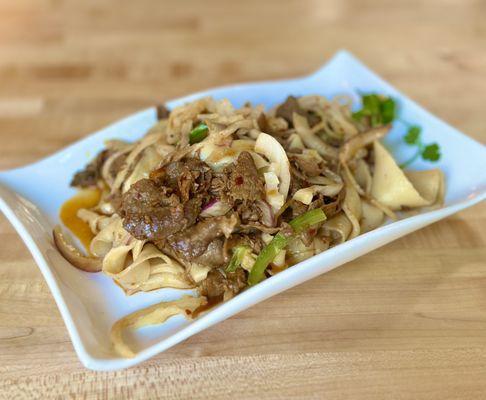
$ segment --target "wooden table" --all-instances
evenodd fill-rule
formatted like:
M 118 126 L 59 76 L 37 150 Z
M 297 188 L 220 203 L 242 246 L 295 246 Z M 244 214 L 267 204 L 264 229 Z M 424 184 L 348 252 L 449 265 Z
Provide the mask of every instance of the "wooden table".
M 340 398 L 389 399 L 393 398 L 484 399 L 486 395 L 486 207 L 484 203 L 395 242 L 334 271 L 288 291 L 195 336 L 138 367 L 114 373 L 95 373 L 84 369 L 78 361 L 57 308 L 29 252 L 4 217 L 0 217 L 0 398 L 131 398 Z M 445 1 L 257 1 L 167 1 L 147 0 L 116 2 L 89 0 L 0 0 L 0 169 L 23 165 L 40 158 L 125 115 L 161 101 L 209 87 L 235 82 L 291 77 L 314 71 L 339 48 L 348 48 L 388 80 L 435 113 L 479 141 L 486 142 L 486 4 L 485 0 Z

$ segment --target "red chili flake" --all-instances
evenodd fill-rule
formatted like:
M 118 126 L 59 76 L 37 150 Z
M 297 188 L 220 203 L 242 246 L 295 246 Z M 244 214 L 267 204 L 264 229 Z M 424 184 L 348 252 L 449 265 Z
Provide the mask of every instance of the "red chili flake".
M 308 231 L 309 235 L 314 236 L 317 232 L 315 228 L 310 228 Z
M 242 176 L 237 176 L 235 179 L 235 184 L 238 185 L 242 185 L 244 181 Z

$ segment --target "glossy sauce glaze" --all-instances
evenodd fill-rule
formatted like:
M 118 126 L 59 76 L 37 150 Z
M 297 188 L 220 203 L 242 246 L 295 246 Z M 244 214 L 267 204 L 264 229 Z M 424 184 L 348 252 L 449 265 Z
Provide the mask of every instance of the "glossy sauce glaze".
M 201 314 L 207 311 L 208 311 L 219 304 L 223 302 L 223 296 L 219 296 L 217 297 L 213 297 L 208 299 L 207 303 L 202 305 L 195 309 L 192 313 L 192 318 L 197 318 Z
M 83 189 L 63 204 L 60 210 L 60 218 L 65 227 L 69 229 L 80 241 L 89 253 L 90 243 L 94 236 L 88 224 L 79 218 L 77 215 L 78 210 L 84 208 L 90 208 L 96 206 L 99 202 L 101 194 L 99 189 Z

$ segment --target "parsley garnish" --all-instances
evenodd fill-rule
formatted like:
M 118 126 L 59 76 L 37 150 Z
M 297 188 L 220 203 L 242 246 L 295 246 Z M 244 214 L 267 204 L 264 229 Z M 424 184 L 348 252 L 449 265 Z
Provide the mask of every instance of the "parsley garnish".
M 352 115 L 355 120 L 368 126 L 375 127 L 385 125 L 392 122 L 397 116 L 395 101 L 391 98 L 375 94 L 362 95 L 363 108 Z M 441 156 L 439 145 L 436 143 L 424 144 L 421 139 L 421 127 L 416 125 L 410 125 L 403 121 L 401 121 L 410 126 L 403 139 L 408 145 L 417 147 L 417 151 L 413 157 L 400 165 L 401 168 L 405 168 L 420 157 L 424 160 L 435 162 L 439 160 Z
M 395 119 L 396 109 L 395 101 L 391 98 L 384 97 L 374 94 L 362 95 L 362 101 L 363 107 L 360 111 L 353 113 L 353 118 L 359 122 L 363 122 L 367 121 L 373 128 L 381 125 L 385 125 L 392 122 Z
M 439 160 L 441 155 L 438 143 L 424 144 L 421 139 L 421 127 L 414 125 L 409 127 L 407 134 L 404 137 L 405 143 L 411 146 L 416 146 L 417 150 L 413 157 L 408 160 L 400 165 L 401 168 L 405 168 L 413 162 L 420 156 L 424 160 L 435 162 Z

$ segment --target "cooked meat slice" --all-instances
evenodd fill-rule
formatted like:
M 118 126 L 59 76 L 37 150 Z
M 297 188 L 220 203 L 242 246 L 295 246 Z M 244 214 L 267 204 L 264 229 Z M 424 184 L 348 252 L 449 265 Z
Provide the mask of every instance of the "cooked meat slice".
M 232 273 L 226 273 L 218 269 L 214 269 L 209 272 L 207 277 L 201 284 L 200 289 L 201 293 L 209 298 L 222 297 L 227 292 L 232 295 L 236 294 L 246 286 L 246 278 L 245 273 L 241 268 Z
M 297 98 L 293 96 L 289 96 L 284 103 L 279 106 L 276 111 L 276 116 L 284 118 L 288 122 L 290 127 L 293 127 L 293 114 L 294 112 L 307 118 L 310 128 L 317 124 L 321 120 L 318 116 L 313 113 L 302 109 L 298 103 Z
M 276 111 L 276 116 L 283 118 L 292 126 L 293 120 L 293 114 L 294 112 L 304 116 L 303 111 L 300 107 L 297 100 L 294 96 L 289 96 L 284 103 L 279 106 Z
M 248 246 L 252 249 L 253 253 L 258 254 L 262 251 L 264 244 L 261 238 L 260 234 L 249 233 L 245 234 L 233 234 L 230 238 L 225 241 L 224 246 L 226 253 L 231 255 L 233 248 L 239 245 L 244 245 Z
M 166 104 L 160 104 L 156 106 L 157 118 L 159 120 L 167 119 L 168 118 L 170 114 L 170 110 L 164 105 Z
M 291 181 L 289 193 L 289 198 L 290 198 L 294 195 L 297 190 L 310 186 L 310 184 L 307 180 L 305 176 L 292 164 L 291 165 L 290 171 L 291 173 Z
M 303 156 L 299 154 L 300 155 L 290 155 L 289 157 L 291 162 L 296 166 L 306 175 L 309 177 L 319 176 L 323 169 L 320 167 L 319 162 Z
M 189 158 L 179 161 L 174 161 L 152 173 L 152 177 L 158 181 L 162 185 L 167 186 L 174 190 L 181 197 L 182 201 L 186 201 L 191 197 L 207 191 L 211 185 L 212 173 L 211 169 L 206 163 L 194 158 Z
M 255 201 L 264 198 L 264 186 L 254 162 L 252 157 L 249 152 L 243 151 L 239 156 L 235 163 L 225 168 L 225 173 L 227 174 L 226 191 L 227 196 L 232 200 Z
M 197 198 L 192 199 L 183 204 L 180 199 L 167 188 L 159 185 L 154 181 L 150 179 L 142 179 L 131 186 L 127 192 L 123 194 L 120 211 L 123 221 L 124 228 L 136 238 L 142 240 L 158 241 L 187 228 L 195 223 L 201 207 L 201 199 Z
M 119 171 L 120 172 L 124 165 L 127 157 L 127 154 L 121 154 L 115 158 L 109 167 L 109 174 L 113 178 L 114 180 Z
M 227 197 L 224 193 L 226 189 L 227 176 L 223 173 L 222 172 L 218 173 L 214 173 L 213 178 L 211 182 L 209 191 L 212 196 L 215 197 L 221 198 L 225 198 Z
M 272 133 L 272 130 L 265 114 L 265 113 L 262 112 L 258 117 L 257 120 L 258 126 L 260 130 L 261 131 L 265 133 Z
M 85 188 L 89 187 L 96 186 L 98 181 L 101 177 L 101 169 L 104 163 L 110 154 L 110 150 L 104 150 L 97 155 L 84 169 L 77 172 L 74 176 L 70 184 L 71 186 L 76 187 Z
M 168 237 L 168 245 L 182 258 L 188 260 L 192 260 L 204 254 L 212 241 L 223 236 L 229 237 L 238 223 L 238 220 L 235 214 L 229 216 L 215 217 L 204 220 L 193 226 L 188 228 L 184 231 Z
M 217 238 L 210 242 L 205 251 L 201 255 L 197 257 L 192 260 L 193 262 L 213 268 L 226 266 L 229 262 L 229 253 L 225 251 L 225 239 L 221 238 Z
M 292 201 L 292 202 L 289 208 L 291 209 L 292 213 L 292 218 L 294 218 L 304 213 L 308 210 L 308 206 L 298 201 Z
M 209 298 L 222 297 L 224 293 L 226 286 L 226 279 L 223 273 L 218 269 L 212 269 L 208 274 L 206 279 L 202 282 L 200 287 L 201 293 Z

